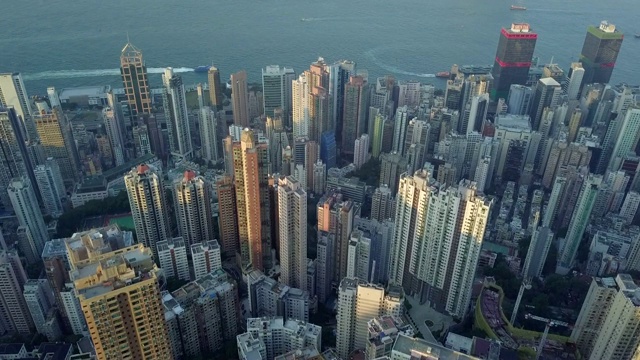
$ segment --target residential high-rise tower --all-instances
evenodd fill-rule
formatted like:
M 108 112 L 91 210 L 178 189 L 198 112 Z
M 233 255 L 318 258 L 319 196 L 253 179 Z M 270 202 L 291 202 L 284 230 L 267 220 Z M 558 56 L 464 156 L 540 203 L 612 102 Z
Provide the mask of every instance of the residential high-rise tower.
M 234 124 L 243 127 L 248 127 L 250 122 L 249 115 L 248 96 L 249 98 L 247 83 L 247 77 L 246 72 L 244 70 L 231 74 L 231 99 L 233 111 L 233 116 Z
M 212 220 L 210 186 L 202 176 L 197 175 L 195 171 L 191 170 L 187 170 L 181 179 L 177 181 L 173 184 L 173 189 L 175 205 L 175 212 L 180 236 L 184 239 L 187 248 L 196 243 L 209 241 L 214 239 Z
M 280 282 L 286 285 L 302 289 L 307 289 L 307 192 L 301 186 L 300 182 L 291 176 L 279 179 L 277 188 L 278 196 L 279 245 L 280 255 L 281 271 Z

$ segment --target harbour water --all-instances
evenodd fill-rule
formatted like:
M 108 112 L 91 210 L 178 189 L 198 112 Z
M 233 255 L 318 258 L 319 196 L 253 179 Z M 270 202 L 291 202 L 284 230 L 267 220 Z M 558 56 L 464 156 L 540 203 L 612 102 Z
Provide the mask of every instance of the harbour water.
M 109 1 L 91 0 L 72 2 L 68 0 L 8 0 L 3 2 L 3 15 L 0 21 L 0 72 L 17 71 L 22 72 L 30 94 L 44 93 L 47 86 L 66 87 L 108 84 L 119 87 L 119 54 L 129 35 L 132 42 L 143 51 L 153 87 L 160 86 L 162 67 L 171 66 L 183 72 L 186 85 L 206 81 L 206 75 L 188 71 L 199 65 L 216 64 L 225 80 L 231 72 L 246 69 L 251 81 L 259 82 L 261 67 L 271 64 L 293 67 L 298 73 L 322 55 L 328 62 L 346 58 L 357 62 L 358 69 L 368 69 L 370 77 L 390 74 L 400 79 L 416 79 L 442 85 L 444 80 L 433 78 L 434 73 L 448 70 L 453 63 L 485 65 L 492 64 L 501 27 L 514 22 L 529 22 L 539 36 L 535 54 L 545 63 L 552 58 L 564 69 L 579 56 L 587 26 L 607 19 L 626 34 L 612 81 L 640 84 L 640 72 L 635 70 L 640 54 L 640 41 L 632 35 L 639 32 L 637 4 L 632 0 L 358 0 L 113 0 Z M 527 11 L 510 11 L 510 4 L 526 6 Z

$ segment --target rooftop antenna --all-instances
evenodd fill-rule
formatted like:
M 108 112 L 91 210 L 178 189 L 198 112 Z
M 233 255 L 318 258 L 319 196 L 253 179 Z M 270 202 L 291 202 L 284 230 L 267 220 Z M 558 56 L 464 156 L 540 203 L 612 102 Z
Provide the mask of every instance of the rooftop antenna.
M 554 61 L 554 56 L 551 57 L 550 65 L 554 65 L 553 59 Z
M 127 43 L 130 43 L 129 34 L 127 30 L 126 34 L 127 32 Z

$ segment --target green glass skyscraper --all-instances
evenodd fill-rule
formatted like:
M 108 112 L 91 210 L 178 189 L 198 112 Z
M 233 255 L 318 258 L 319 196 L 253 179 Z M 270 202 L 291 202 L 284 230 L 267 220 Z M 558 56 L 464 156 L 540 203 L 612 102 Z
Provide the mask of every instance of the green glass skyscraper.
M 615 25 L 611 24 L 606 21 L 602 21 L 599 27 L 591 26 L 588 29 L 580 57 L 580 61 L 585 71 L 582 84 L 599 83 L 609 83 L 624 36 L 623 34 L 616 29 Z

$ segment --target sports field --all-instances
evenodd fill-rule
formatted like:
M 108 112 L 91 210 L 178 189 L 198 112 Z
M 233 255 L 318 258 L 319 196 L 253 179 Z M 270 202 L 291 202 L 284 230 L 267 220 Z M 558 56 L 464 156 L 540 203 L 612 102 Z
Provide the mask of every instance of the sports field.
M 121 215 L 119 216 L 114 216 L 107 218 L 107 223 L 105 224 L 116 224 L 122 229 L 132 230 L 135 228 L 132 216 L 130 215 Z

